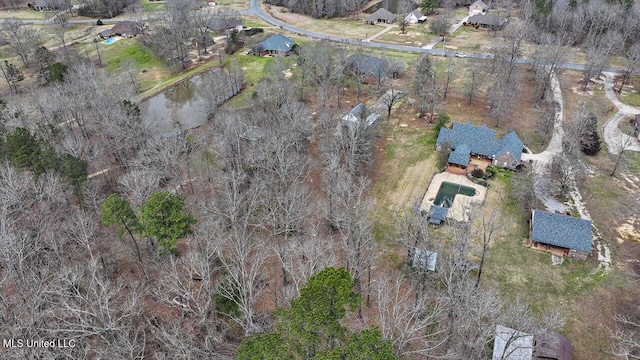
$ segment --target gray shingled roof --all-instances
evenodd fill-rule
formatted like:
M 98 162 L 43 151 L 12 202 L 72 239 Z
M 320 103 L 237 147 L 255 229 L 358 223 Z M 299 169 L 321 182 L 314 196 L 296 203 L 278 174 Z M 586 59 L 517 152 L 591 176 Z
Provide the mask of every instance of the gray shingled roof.
M 437 225 L 446 220 L 446 217 L 448 212 L 448 208 L 436 205 L 431 205 L 428 216 L 429 218 L 429 222 L 430 222 Z
M 462 145 L 467 145 L 471 153 L 485 156 L 490 158 L 499 156 L 508 152 L 515 158 L 516 162 L 520 163 L 523 146 L 523 144 L 515 132 L 511 132 L 499 139 L 495 137 L 496 131 L 488 128 L 484 123 L 482 126 L 475 126 L 470 122 L 465 123 L 454 123 L 451 129 L 445 128 L 441 129 L 436 142 L 437 145 L 441 145 L 446 142 L 455 150 Z
M 479 6 L 484 10 L 488 10 L 489 8 L 489 6 L 481 0 L 478 0 L 476 1 L 470 5 L 470 7 L 476 5 L 474 6 Z
M 466 144 L 461 144 L 452 151 L 449 156 L 448 161 L 450 163 L 458 165 L 467 166 L 470 160 L 470 147 Z
M 362 74 L 366 74 L 370 73 L 379 78 L 385 76 L 385 69 L 387 64 L 385 60 L 375 57 L 366 55 L 356 54 L 351 54 L 347 59 L 347 64 L 355 68 L 358 72 Z
M 207 21 L 206 25 L 209 30 L 216 32 L 234 28 L 243 25 L 242 20 L 239 16 L 237 17 L 231 14 L 225 13 L 215 15 Z
M 268 38 L 259 44 L 260 51 L 268 51 L 287 52 L 291 51 L 295 47 L 296 43 L 286 36 L 279 33 L 277 33 Z
M 492 15 L 477 14 L 468 18 L 467 23 L 470 24 L 477 24 L 491 26 L 500 26 L 504 25 L 507 21 L 506 19 L 497 17 Z
M 391 21 L 395 20 L 395 15 L 382 7 L 375 12 L 370 15 L 367 19 L 368 22 L 377 22 L 378 20 Z
M 135 36 L 141 32 L 139 26 L 135 22 L 127 20 L 123 20 L 125 21 L 120 21 L 115 24 L 111 29 L 114 35 L 130 35 Z
M 532 210 L 532 220 L 531 239 L 537 242 L 587 252 L 592 252 L 592 221 L 581 219 L 565 215 L 556 214 L 540 210 Z
M 364 104 L 360 103 L 352 108 L 343 118 L 343 120 L 348 121 L 359 122 L 364 119 L 368 125 L 372 125 L 374 123 L 379 119 L 380 115 L 371 112 Z

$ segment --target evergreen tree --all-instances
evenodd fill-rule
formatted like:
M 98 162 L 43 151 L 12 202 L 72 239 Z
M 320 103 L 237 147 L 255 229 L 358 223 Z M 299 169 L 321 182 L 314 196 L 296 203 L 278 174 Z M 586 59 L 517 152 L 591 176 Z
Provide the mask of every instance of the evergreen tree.
M 140 222 L 143 236 L 154 237 L 160 246 L 163 252 L 176 254 L 177 240 L 192 233 L 192 225 L 196 224 L 196 219 L 190 214 L 184 213 L 185 196 L 173 194 L 167 191 L 155 193 L 141 206 L 140 217 Z

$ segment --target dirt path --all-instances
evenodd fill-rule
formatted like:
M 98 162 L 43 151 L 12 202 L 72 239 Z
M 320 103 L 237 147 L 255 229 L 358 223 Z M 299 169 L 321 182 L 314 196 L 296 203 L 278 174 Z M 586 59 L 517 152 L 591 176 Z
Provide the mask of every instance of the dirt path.
M 413 205 L 417 202 L 421 201 L 426 191 L 428 185 L 435 172 L 436 155 L 432 154 L 429 158 L 417 163 L 406 170 L 393 192 L 390 193 L 386 200 L 387 203 L 390 208 L 399 208 Z
M 610 72 L 602 72 L 605 76 L 605 83 L 604 87 L 606 96 L 617 108 L 618 112 L 611 117 L 603 126 L 603 136 L 609 152 L 614 155 L 618 154 L 618 147 L 629 140 L 629 150 L 634 151 L 640 151 L 640 141 L 628 135 L 621 132 L 618 127 L 621 120 L 628 116 L 640 114 L 640 110 L 625 104 L 618 100 L 614 93 L 613 86 L 615 74 Z
M 564 102 L 560 84 L 555 72 L 551 78 L 551 89 L 553 93 L 554 100 L 558 105 L 558 109 L 555 115 L 554 131 L 551 140 L 546 148 L 543 152 L 536 154 L 522 154 L 522 160 L 529 160 L 533 162 L 533 166 L 535 171 L 542 176 L 547 176 L 546 171 L 554 156 L 563 150 L 562 143 L 564 136 L 563 122 L 564 118 Z M 592 224 L 593 231 L 592 236 L 592 244 L 595 244 L 598 253 L 599 269 L 604 271 L 608 271 L 611 264 L 611 252 L 607 244 L 603 242 L 603 238 L 596 226 Z M 592 220 L 577 186 L 576 180 L 572 179 L 569 195 L 572 199 L 573 205 L 580 215 L 581 219 Z M 567 207 L 553 199 L 547 194 L 537 194 L 540 199 L 550 211 L 557 210 L 562 210 Z

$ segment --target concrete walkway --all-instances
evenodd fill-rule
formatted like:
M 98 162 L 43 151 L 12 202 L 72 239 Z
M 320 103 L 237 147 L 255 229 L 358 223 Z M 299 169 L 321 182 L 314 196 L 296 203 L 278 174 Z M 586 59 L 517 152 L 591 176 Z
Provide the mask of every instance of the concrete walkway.
M 610 72 L 602 72 L 605 76 L 605 82 L 604 87 L 606 97 L 617 107 L 618 112 L 611 117 L 603 126 L 603 137 L 608 149 L 608 152 L 615 155 L 618 154 L 621 144 L 628 144 L 628 150 L 640 152 L 640 141 L 636 138 L 630 136 L 621 132 L 617 125 L 626 117 L 640 114 L 640 110 L 619 101 L 615 95 L 613 88 L 615 74 Z
M 391 30 L 392 28 L 397 27 L 399 27 L 396 25 L 388 24 L 384 24 L 382 25 L 386 28 L 377 33 L 363 40 L 365 42 L 369 42 L 375 39 L 385 33 Z
M 451 35 L 461 27 L 463 23 L 467 21 L 469 17 L 478 13 L 480 12 L 473 12 L 468 15 L 462 19 L 452 25 L 449 31 L 449 35 Z M 422 49 L 433 49 L 434 46 L 439 43 L 443 41 L 441 37 L 438 37 L 435 39 L 430 43 L 425 46 L 422 47 Z

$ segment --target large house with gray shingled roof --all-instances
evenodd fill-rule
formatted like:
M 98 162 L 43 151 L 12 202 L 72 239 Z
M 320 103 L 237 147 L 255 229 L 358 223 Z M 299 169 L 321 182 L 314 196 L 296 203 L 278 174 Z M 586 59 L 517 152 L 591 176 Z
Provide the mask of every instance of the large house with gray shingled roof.
M 592 221 L 540 210 L 532 210 L 532 215 L 530 223 L 530 233 L 531 247 L 542 250 L 548 251 L 553 254 L 561 251 L 563 256 L 582 260 L 586 260 L 588 256 L 592 251 Z
M 451 150 L 448 160 L 449 164 L 464 168 L 468 166 L 471 157 L 475 157 L 483 159 L 491 159 L 492 165 L 510 169 L 514 169 L 520 164 L 522 152 L 524 145 L 516 133 L 512 131 L 501 138 L 496 138 L 496 131 L 487 127 L 486 125 L 478 126 L 473 125 L 470 121 L 466 123 L 454 123 L 452 128 L 443 128 L 441 129 L 436 142 L 436 147 L 437 151 L 442 151 L 448 148 Z
M 287 36 L 278 33 L 271 36 L 259 44 L 253 49 L 253 54 L 261 56 L 268 54 L 277 55 L 289 55 L 293 51 L 294 51 L 297 44 Z

